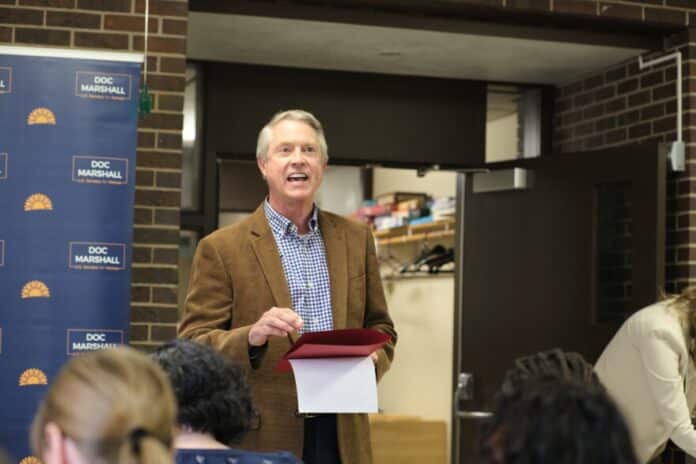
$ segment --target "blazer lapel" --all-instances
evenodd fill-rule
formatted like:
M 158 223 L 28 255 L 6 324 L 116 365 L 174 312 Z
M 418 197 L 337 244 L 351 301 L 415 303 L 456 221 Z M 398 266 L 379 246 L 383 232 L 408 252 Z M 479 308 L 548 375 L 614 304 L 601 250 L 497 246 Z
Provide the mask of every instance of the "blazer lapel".
M 332 217 L 320 210 L 319 215 L 319 225 L 324 243 L 328 268 L 330 276 L 332 309 L 334 328 L 339 329 L 345 328 L 347 323 L 347 293 L 348 287 L 347 264 L 347 255 L 345 235 L 344 230 L 338 228 Z
M 253 214 L 250 230 L 252 236 L 250 241 L 253 249 L 277 307 L 283 307 L 292 308 L 292 301 L 285 276 L 277 246 L 271 230 L 268 224 L 262 204 Z

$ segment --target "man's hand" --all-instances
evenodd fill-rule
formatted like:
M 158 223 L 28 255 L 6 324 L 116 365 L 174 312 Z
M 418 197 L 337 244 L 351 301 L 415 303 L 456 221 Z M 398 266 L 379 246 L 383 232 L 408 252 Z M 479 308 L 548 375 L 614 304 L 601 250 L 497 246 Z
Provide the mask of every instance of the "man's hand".
M 289 308 L 272 307 L 262 315 L 260 319 L 251 327 L 248 337 L 249 346 L 261 346 L 265 344 L 270 336 L 285 336 L 289 333 L 298 330 L 302 328 L 303 322 L 299 315 Z

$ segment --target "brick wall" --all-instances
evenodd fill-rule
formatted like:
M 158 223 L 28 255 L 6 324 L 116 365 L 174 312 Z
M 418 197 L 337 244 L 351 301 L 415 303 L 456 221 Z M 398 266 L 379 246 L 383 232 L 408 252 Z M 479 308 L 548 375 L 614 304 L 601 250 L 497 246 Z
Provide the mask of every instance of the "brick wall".
M 495 8 L 511 11 L 537 12 L 626 19 L 632 21 L 682 25 L 696 24 L 696 11 L 693 0 L 457 0 L 461 5 L 473 5 L 478 7 Z
M 139 123 L 134 222 L 134 236 L 131 308 L 131 344 L 146 349 L 174 336 L 177 313 L 178 252 L 181 172 L 181 138 L 188 4 L 187 0 L 150 0 L 150 10 L 148 50 L 148 82 L 153 98 L 153 112 Z M 83 49 L 143 52 L 144 0 L 0 0 L 0 43 L 27 46 L 56 46 Z
M 676 65 L 670 63 L 640 71 L 636 60 L 631 60 L 603 72 L 557 89 L 554 145 L 557 152 L 570 152 L 588 150 L 646 141 L 676 141 Z M 696 121 L 693 117 L 696 101 L 689 93 L 696 91 L 696 42 L 696 36 L 693 32 L 684 37 L 684 44 L 678 47 L 684 57 L 683 70 L 684 139 L 687 144 L 687 172 L 682 174 L 670 174 L 668 185 L 667 247 L 666 262 L 667 267 L 666 282 L 668 291 L 678 291 L 684 284 L 696 282 L 696 274 L 690 263 L 696 255 L 696 250 L 690 243 L 695 235 L 693 210 L 694 204 L 690 196 L 692 178 L 696 165 L 695 159 L 696 151 L 694 141 Z

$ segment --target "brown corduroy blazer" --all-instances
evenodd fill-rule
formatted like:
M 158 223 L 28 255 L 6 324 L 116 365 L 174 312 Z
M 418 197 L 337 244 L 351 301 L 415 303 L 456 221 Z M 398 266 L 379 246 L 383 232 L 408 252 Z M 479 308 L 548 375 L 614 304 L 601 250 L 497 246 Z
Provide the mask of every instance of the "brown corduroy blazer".
M 297 401 L 293 375 L 274 371 L 274 366 L 290 347 L 286 337 L 271 337 L 260 365 L 252 368 L 249 357 L 248 333 L 251 326 L 271 307 L 292 307 L 291 298 L 276 244 L 261 205 L 250 217 L 237 224 L 219 230 L 200 240 L 193 263 L 184 316 L 179 327 L 180 336 L 208 344 L 246 367 L 255 405 L 260 414 L 259 426 L 250 432 L 240 447 L 255 450 L 286 450 L 302 456 L 304 421 L 296 415 Z M 319 229 L 324 242 L 331 285 L 331 297 L 334 328 L 374 328 L 390 335 L 392 340 L 379 351 L 376 369 L 378 379 L 389 369 L 397 336 L 387 309 L 375 252 L 374 239 L 368 226 L 331 213 L 319 211 Z M 363 414 L 340 414 L 337 419 L 339 447 L 343 464 L 370 464 L 372 460 L 367 416 Z

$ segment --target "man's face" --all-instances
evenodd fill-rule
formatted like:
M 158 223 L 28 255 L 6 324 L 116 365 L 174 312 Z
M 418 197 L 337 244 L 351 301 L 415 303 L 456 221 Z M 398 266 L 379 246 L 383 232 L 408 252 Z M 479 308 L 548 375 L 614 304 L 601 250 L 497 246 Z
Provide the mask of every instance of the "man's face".
M 266 178 L 269 188 L 269 196 L 272 204 L 288 205 L 313 202 L 314 194 L 321 184 L 326 163 L 323 159 L 317 135 L 314 129 L 305 123 L 291 120 L 282 120 L 273 126 L 266 160 L 259 160 L 258 165 L 262 173 Z

